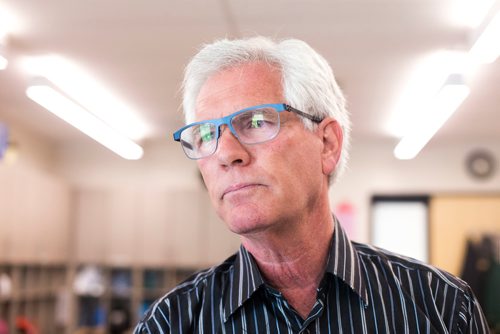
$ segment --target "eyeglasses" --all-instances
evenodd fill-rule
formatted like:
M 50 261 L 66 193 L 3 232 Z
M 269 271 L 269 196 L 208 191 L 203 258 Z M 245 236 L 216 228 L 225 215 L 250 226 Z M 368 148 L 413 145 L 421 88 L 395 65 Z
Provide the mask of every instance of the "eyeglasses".
M 323 119 L 318 117 L 307 114 L 286 104 L 265 104 L 246 108 L 221 118 L 197 122 L 184 126 L 173 134 L 174 140 L 180 142 L 184 152 L 189 159 L 199 159 L 207 157 L 215 153 L 221 133 L 220 128 L 223 125 L 227 125 L 233 135 L 243 144 L 259 144 L 270 140 L 276 137 L 280 129 L 280 118 L 279 114 L 284 111 L 293 112 L 316 123 L 320 123 Z

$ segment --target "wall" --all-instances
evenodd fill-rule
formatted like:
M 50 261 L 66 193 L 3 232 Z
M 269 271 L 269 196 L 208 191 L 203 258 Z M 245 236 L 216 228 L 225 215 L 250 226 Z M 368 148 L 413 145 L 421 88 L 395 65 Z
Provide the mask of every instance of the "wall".
M 38 170 L 48 173 L 55 173 L 55 146 L 51 141 L 30 131 L 25 130 L 24 128 L 10 122 L 5 122 L 0 119 L 0 122 L 2 122 L 8 126 L 9 136 L 9 141 L 12 145 L 13 152 L 15 156 L 12 158 L 15 160 L 0 161 L 0 164 L 5 168 L 10 168 Z
M 222 251 L 213 251 L 209 261 L 215 261 L 217 257 L 222 258 L 226 252 L 235 247 L 237 238 L 226 231 L 222 223 L 217 221 L 206 196 L 196 167 L 196 163 L 185 158 L 177 144 L 167 140 L 145 142 L 145 157 L 138 161 L 125 161 L 99 145 L 81 146 L 74 144 L 64 144 L 55 149 L 51 143 L 25 131 L 19 127 L 11 130 L 13 140 L 18 144 L 19 154 L 15 165 L 1 164 L 0 171 L 5 176 L 8 169 L 24 174 L 48 175 L 67 188 L 83 192 L 103 191 L 115 193 L 136 192 L 140 190 L 143 203 L 151 202 L 141 194 L 144 189 L 146 193 L 182 193 L 187 200 L 191 194 L 199 194 L 197 201 L 203 212 L 209 212 L 210 220 L 209 227 L 202 225 L 203 233 L 210 236 L 213 246 L 224 244 L 224 240 L 230 240 Z M 371 196 L 375 194 L 431 194 L 454 193 L 500 193 L 500 173 L 496 173 L 493 178 L 485 181 L 476 181 L 466 174 L 464 163 L 465 158 L 469 152 L 475 148 L 485 148 L 495 154 L 498 163 L 500 159 L 500 145 L 491 140 L 453 142 L 441 144 L 431 143 L 416 159 L 409 161 L 399 161 L 392 156 L 392 149 L 396 143 L 392 140 L 375 140 L 354 138 L 352 145 L 351 157 L 348 169 L 340 181 L 331 187 L 331 200 L 333 209 L 345 202 L 350 203 L 354 209 L 354 219 L 355 227 L 352 233 L 353 239 L 364 242 L 369 241 L 370 203 Z M 156 210 L 161 210 L 161 201 L 156 198 Z M 188 202 L 182 210 L 191 210 Z M 141 230 L 136 225 L 131 231 Z M 173 205 L 165 203 L 166 208 Z
M 217 263 L 233 253 L 239 245 L 239 238 L 227 230 L 224 225 L 216 216 L 211 207 L 195 163 L 185 157 L 179 146 L 166 140 L 143 143 L 146 155 L 139 161 L 128 161 L 118 157 L 96 144 L 89 150 L 74 144 L 60 147 L 58 163 L 59 173 L 69 181 L 74 189 L 75 211 L 72 220 L 75 232 L 74 241 L 77 261 L 83 262 L 102 262 L 115 265 L 132 265 L 137 264 L 159 266 L 204 267 Z
M 390 140 L 377 141 L 365 139 L 353 139 L 351 157 L 348 169 L 338 184 L 333 185 L 330 190 L 332 201 L 335 206 L 345 201 L 351 202 L 355 209 L 356 232 L 353 238 L 360 241 L 369 241 L 370 201 L 372 195 L 377 194 L 399 195 L 404 194 L 480 193 L 500 193 L 500 170 L 498 170 L 500 161 L 500 144 L 487 138 L 470 142 L 465 139 L 461 142 L 431 143 L 414 160 L 402 161 L 393 157 L 392 151 L 397 142 Z M 465 164 L 466 156 L 475 148 L 482 148 L 494 153 L 497 163 L 497 171 L 492 179 L 481 181 L 474 180 L 466 173 Z
M 48 141 L 19 127 L 9 125 L 9 140 L 13 145 L 14 152 L 10 151 L 3 161 L 0 161 L 0 261 L 57 263 L 64 262 L 68 253 L 68 243 L 67 236 L 69 232 L 70 191 L 65 181 L 56 175 L 54 171 L 54 149 L 52 144 Z
M 484 181 L 477 181 L 468 176 L 465 169 L 465 158 L 474 148 L 483 148 L 493 152 L 499 164 L 500 160 L 500 144 L 487 139 L 475 141 L 450 142 L 442 144 L 432 143 L 413 160 L 401 161 L 394 158 L 392 152 L 396 142 L 392 140 L 378 140 L 353 138 L 349 167 L 338 183 L 330 188 L 332 208 L 344 202 L 350 202 L 355 210 L 355 231 L 352 236 L 356 240 L 365 242 L 370 240 L 369 231 L 369 213 L 371 196 L 375 194 L 419 194 L 500 192 L 500 171 L 491 179 Z M 126 161 L 117 157 L 96 145 L 97 150 L 91 152 L 67 146 L 60 149 L 58 163 L 60 174 L 65 176 L 71 183 L 78 187 L 132 185 L 169 187 L 171 189 L 196 190 L 203 191 L 195 163 L 186 159 L 177 143 L 166 140 L 147 143 L 145 157 L 139 161 Z

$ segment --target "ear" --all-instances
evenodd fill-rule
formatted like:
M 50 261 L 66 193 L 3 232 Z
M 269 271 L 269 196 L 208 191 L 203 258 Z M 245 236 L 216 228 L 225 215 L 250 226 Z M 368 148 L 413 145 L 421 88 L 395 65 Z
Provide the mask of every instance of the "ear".
M 322 170 L 325 175 L 329 175 L 334 172 L 339 161 L 342 149 L 343 135 L 342 129 L 336 120 L 332 118 L 326 118 L 320 123 L 319 128 L 321 137 L 323 145 L 322 156 Z

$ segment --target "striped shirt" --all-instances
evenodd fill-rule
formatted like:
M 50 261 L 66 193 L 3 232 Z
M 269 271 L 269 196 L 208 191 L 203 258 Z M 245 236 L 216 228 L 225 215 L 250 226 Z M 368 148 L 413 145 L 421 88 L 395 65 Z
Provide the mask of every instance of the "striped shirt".
M 252 255 L 242 246 L 239 251 L 219 266 L 197 273 L 153 304 L 135 329 L 134 334 L 151 333 L 281 333 L 285 334 L 300 333 L 489 333 L 487 324 L 479 305 L 468 285 L 460 279 L 429 265 L 370 246 L 350 241 L 336 220 L 325 276 L 317 290 L 317 299 L 308 317 L 304 319 L 290 306 L 280 292 L 266 284 Z

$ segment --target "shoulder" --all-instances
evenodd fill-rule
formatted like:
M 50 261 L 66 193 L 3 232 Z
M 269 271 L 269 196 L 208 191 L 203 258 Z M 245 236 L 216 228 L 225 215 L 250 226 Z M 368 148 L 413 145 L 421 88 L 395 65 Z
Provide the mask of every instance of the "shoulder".
M 226 284 L 228 284 L 229 276 L 233 269 L 236 255 L 233 255 L 221 264 L 198 272 L 189 277 L 163 296 L 155 301 L 150 307 L 136 327 L 133 333 L 168 333 L 171 326 L 171 314 L 186 314 L 186 320 L 193 315 L 193 310 L 197 309 L 199 304 L 203 303 L 207 294 L 222 293 Z
M 207 285 L 207 283 L 213 281 L 217 284 L 222 284 L 233 269 L 234 260 L 235 254 L 221 264 L 195 273 L 180 283 L 172 290 L 165 295 L 160 300 L 188 295 L 196 291 L 203 290 Z
M 386 250 L 369 245 L 353 242 L 353 246 L 356 250 L 370 290 L 381 294 L 383 299 L 392 301 L 398 297 L 401 307 L 415 308 L 425 313 L 425 317 L 434 323 L 441 323 L 450 326 L 449 330 L 466 330 L 472 327 L 479 328 L 478 333 L 483 333 L 482 327 L 487 334 L 487 328 L 484 316 L 477 300 L 468 284 L 461 279 L 443 270 L 415 259 L 390 252 Z
M 373 246 L 365 244 L 353 242 L 353 245 L 357 251 L 364 269 L 370 271 L 380 271 L 387 275 L 394 275 L 402 280 L 404 275 L 412 277 L 418 275 L 427 282 L 436 282 L 464 292 L 469 289 L 468 285 L 461 279 L 445 271 L 416 259 L 391 252 L 387 250 Z

